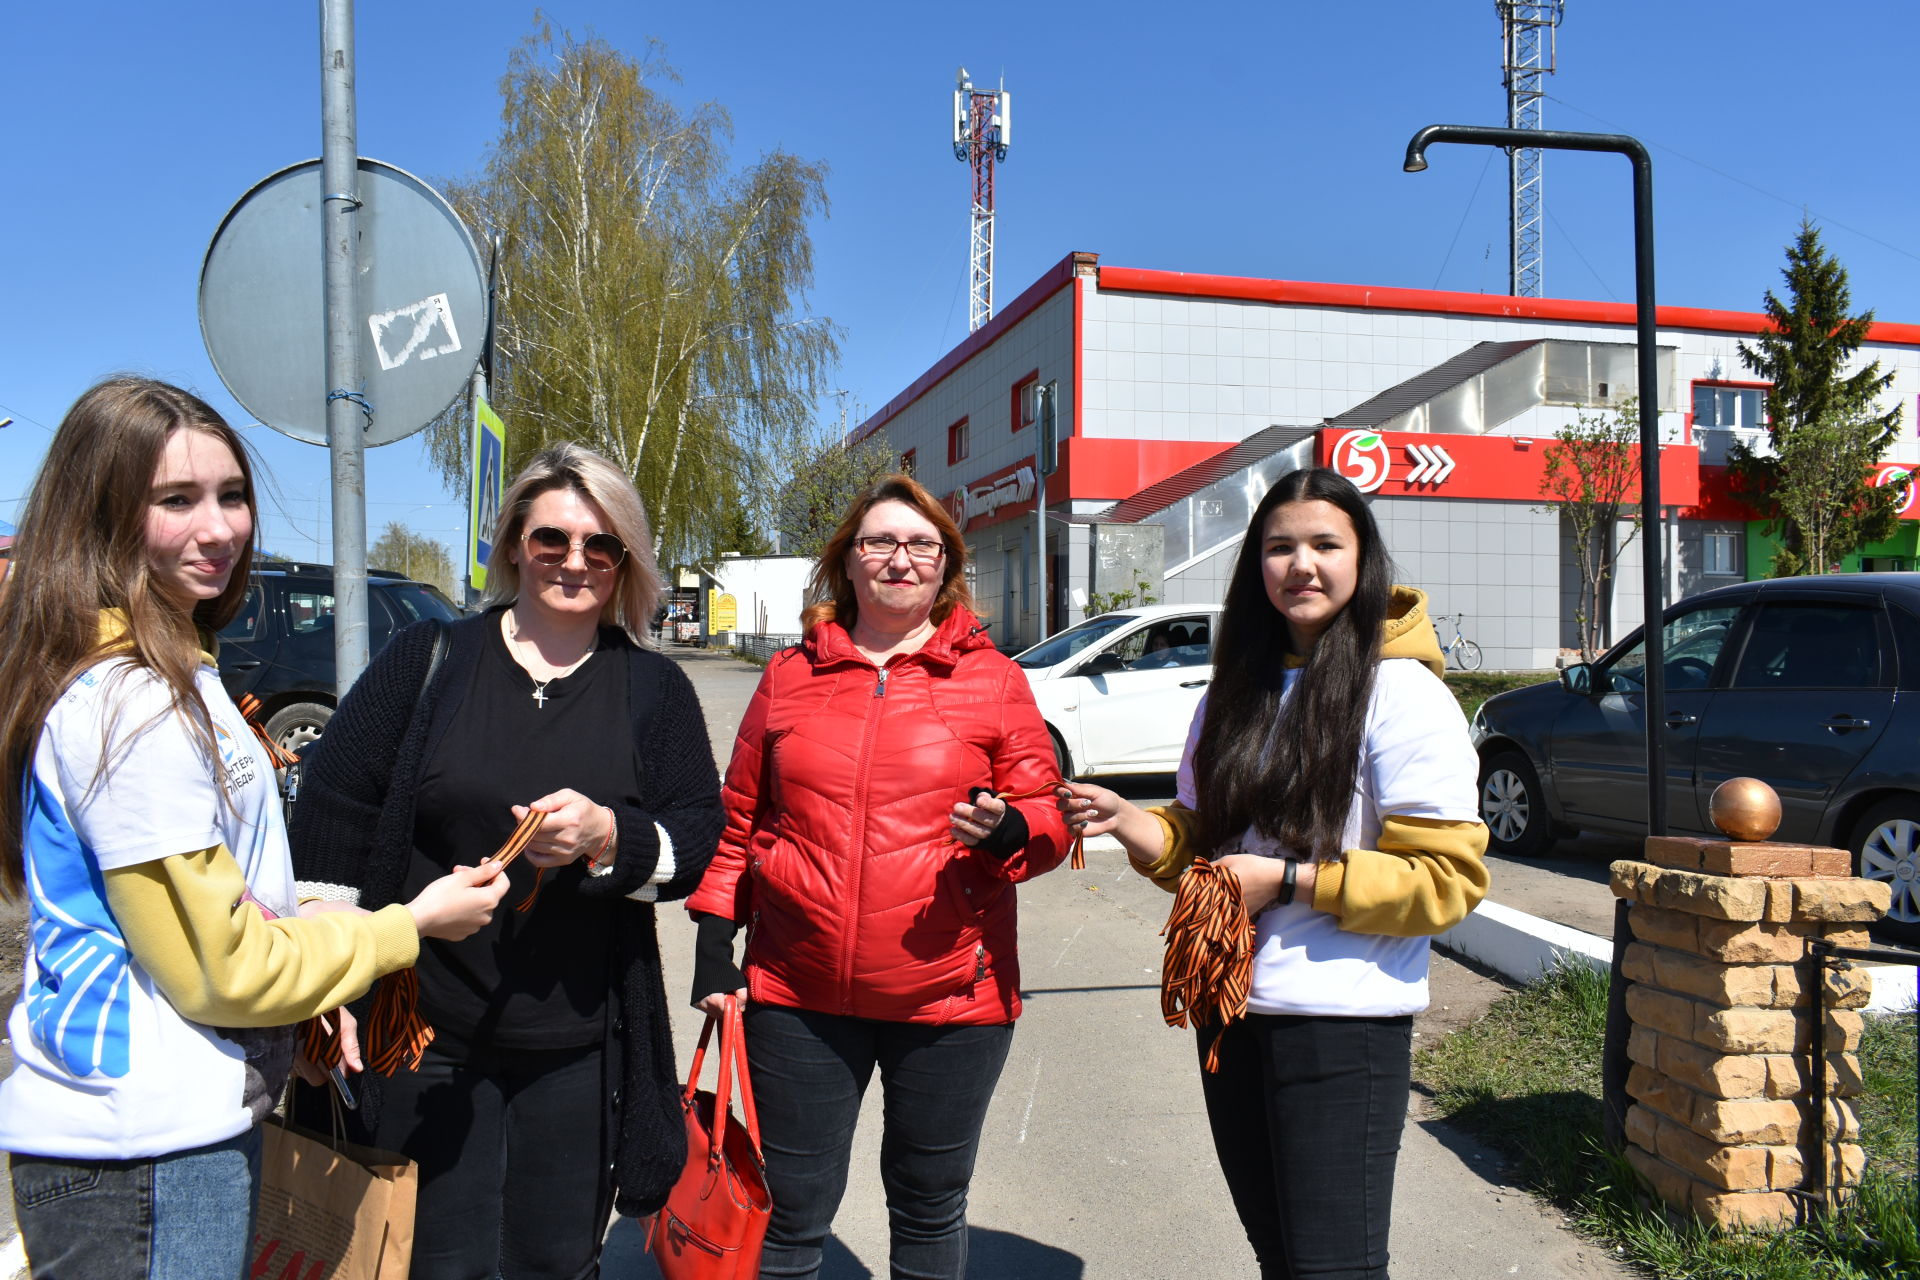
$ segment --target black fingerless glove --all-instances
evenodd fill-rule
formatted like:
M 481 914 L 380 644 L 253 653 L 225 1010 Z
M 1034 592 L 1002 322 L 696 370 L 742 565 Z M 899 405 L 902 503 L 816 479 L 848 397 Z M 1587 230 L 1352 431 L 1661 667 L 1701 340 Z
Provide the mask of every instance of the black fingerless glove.
M 986 837 L 972 847 L 978 851 L 1003 861 L 1026 847 L 1030 837 L 1030 829 L 1022 812 L 1010 802 L 999 823 Z M 991 788 L 975 787 L 969 791 L 969 803 L 978 805 L 980 795 L 993 795 Z
M 693 912 L 697 930 L 693 973 L 691 1003 L 696 1004 L 712 994 L 731 994 L 746 987 L 746 979 L 741 969 L 733 963 L 733 940 L 740 926 L 727 917 L 698 912 Z

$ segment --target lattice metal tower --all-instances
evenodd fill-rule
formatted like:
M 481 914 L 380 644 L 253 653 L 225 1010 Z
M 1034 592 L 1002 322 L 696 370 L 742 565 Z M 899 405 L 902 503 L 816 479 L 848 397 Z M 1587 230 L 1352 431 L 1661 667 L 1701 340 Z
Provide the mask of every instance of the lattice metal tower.
M 1508 127 L 1537 130 L 1541 128 L 1541 101 L 1545 94 L 1543 77 L 1556 71 L 1556 30 L 1564 14 L 1564 0 L 1536 3 L 1496 0 L 1503 27 L 1503 81 L 1508 93 Z M 1542 152 L 1539 148 L 1510 148 L 1510 291 L 1517 296 L 1544 296 L 1542 224 L 1545 215 Z
M 1007 158 L 1010 140 L 1010 94 L 1001 86 L 997 91 L 975 91 L 964 66 L 958 71 L 953 110 L 953 148 L 956 158 L 969 164 L 972 178 L 970 252 L 970 290 L 969 321 L 970 332 L 985 325 L 993 314 L 993 250 L 995 215 L 995 165 Z

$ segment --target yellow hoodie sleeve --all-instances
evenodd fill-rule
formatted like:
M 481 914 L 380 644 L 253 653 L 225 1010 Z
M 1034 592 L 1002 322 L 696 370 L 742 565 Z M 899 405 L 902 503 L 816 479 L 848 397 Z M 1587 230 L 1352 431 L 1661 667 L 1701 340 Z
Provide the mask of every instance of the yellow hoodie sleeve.
M 1135 869 L 1169 893 L 1176 892 L 1182 875 L 1200 853 L 1196 845 L 1198 816 L 1194 811 L 1176 802 L 1170 806 L 1148 808 L 1146 812 L 1156 818 L 1162 827 L 1163 854 L 1151 867 L 1144 869 L 1128 860 Z
M 411 915 L 403 905 L 393 904 L 369 915 L 336 910 L 313 918 L 267 919 L 254 903 L 242 899 L 248 889 L 241 869 L 223 845 L 104 872 L 106 898 L 131 952 L 182 1016 L 208 1026 L 267 1027 L 294 1023 L 357 998 L 380 976 L 415 964 L 420 940 Z
M 1388 814 L 1383 821 L 1378 850 L 1348 849 L 1341 860 L 1319 864 L 1313 902 L 1315 909 L 1334 915 L 1346 931 L 1404 937 L 1438 934 L 1463 920 L 1484 897 L 1490 880 L 1483 856 L 1489 838 L 1485 825 L 1476 821 L 1453 821 Z

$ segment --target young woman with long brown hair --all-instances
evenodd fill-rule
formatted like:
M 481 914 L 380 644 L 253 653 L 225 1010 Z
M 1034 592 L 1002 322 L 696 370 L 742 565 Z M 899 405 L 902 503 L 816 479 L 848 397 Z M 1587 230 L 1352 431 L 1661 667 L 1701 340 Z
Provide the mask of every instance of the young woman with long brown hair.
M 1351 483 L 1331 471 L 1310 468 L 1283 476 L 1256 507 L 1230 581 L 1214 654 L 1214 680 L 1190 730 L 1173 807 L 1143 811 L 1105 788 L 1077 783 L 1060 788 L 1062 809 L 1085 834 L 1116 834 L 1137 870 L 1171 890 L 1197 855 L 1233 872 L 1257 931 L 1248 1016 L 1225 1027 L 1204 1026 L 1196 1037 L 1203 1062 L 1218 1044 L 1218 1072 L 1202 1071 L 1203 1094 L 1222 1170 L 1264 1278 L 1315 1276 L 1384 1280 L 1394 1171 L 1409 1091 L 1412 1016 L 1427 1005 L 1428 936 L 1459 922 L 1486 892 L 1485 831 L 1476 809 L 1476 761 L 1459 707 L 1440 678 L 1444 666 L 1420 591 L 1392 585 L 1389 558 L 1365 501 Z
M 379 976 L 413 964 L 421 935 L 463 937 L 487 920 L 506 885 L 491 869 L 460 868 L 389 911 L 300 918 L 273 771 L 217 678 L 213 633 L 233 616 L 245 595 L 256 520 L 252 476 L 240 439 L 204 401 L 166 383 L 123 376 L 82 394 L 57 430 L 25 508 L 0 615 L 0 888 L 30 903 L 22 993 L 8 1024 L 17 1067 L 0 1088 L 0 1149 L 9 1150 L 16 1217 L 36 1275 L 140 1278 L 239 1277 L 246 1274 L 262 1118 L 277 1100 L 293 1059 L 294 1023 L 354 998 Z

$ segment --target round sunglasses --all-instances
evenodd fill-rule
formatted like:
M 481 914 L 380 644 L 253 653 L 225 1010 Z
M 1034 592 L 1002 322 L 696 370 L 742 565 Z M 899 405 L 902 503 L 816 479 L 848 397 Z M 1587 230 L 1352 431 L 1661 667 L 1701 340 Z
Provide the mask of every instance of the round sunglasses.
M 526 531 L 522 536 L 532 560 L 541 565 L 551 567 L 563 565 L 569 558 L 573 549 L 579 548 L 586 568 L 595 572 L 611 572 L 624 561 L 628 550 L 618 537 L 609 533 L 596 533 L 576 542 L 567 532 L 551 526 L 541 526 Z

